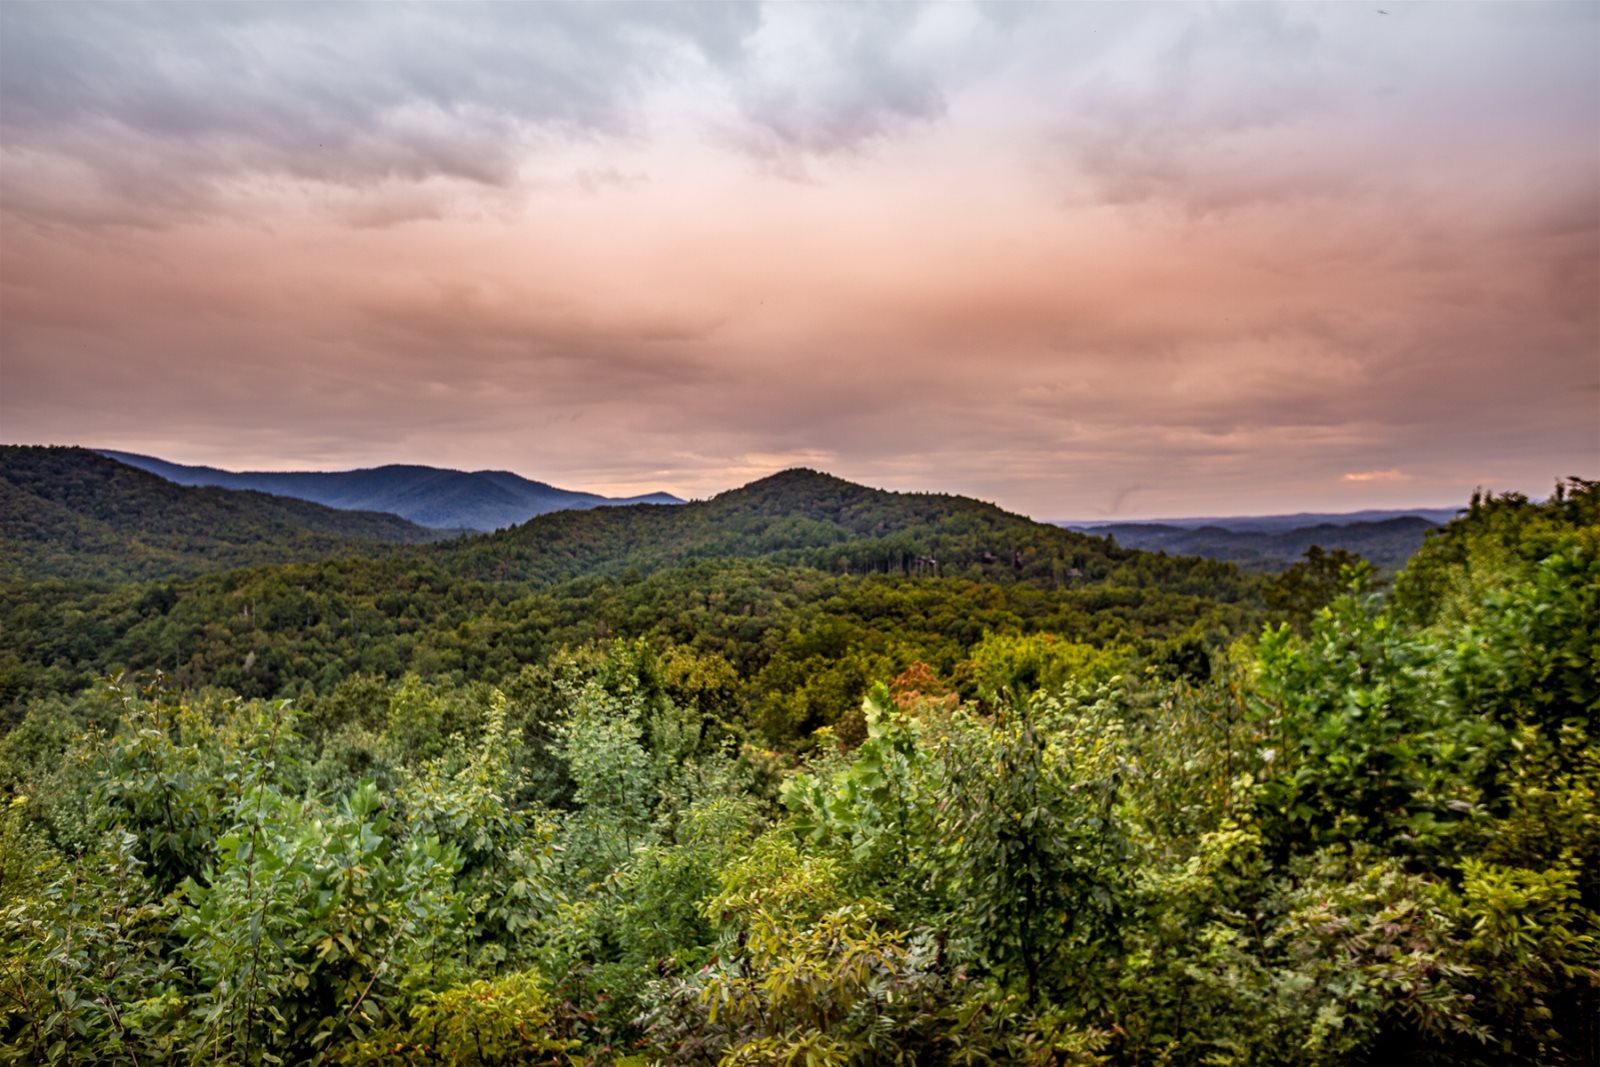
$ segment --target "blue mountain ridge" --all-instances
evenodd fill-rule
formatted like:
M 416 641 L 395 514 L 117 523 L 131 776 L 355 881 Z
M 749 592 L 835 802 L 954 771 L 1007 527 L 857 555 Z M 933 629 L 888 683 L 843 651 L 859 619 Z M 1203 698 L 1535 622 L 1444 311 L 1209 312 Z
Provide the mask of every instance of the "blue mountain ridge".
M 1323 525 L 1341 526 L 1385 521 L 1393 518 L 1419 517 L 1440 526 L 1460 514 L 1461 507 L 1413 507 L 1402 509 L 1372 509 L 1339 513 L 1303 512 L 1294 514 L 1121 520 L 1105 519 L 1086 521 L 1055 520 L 1052 524 L 1077 531 L 1100 534 L 1120 528 L 1143 527 L 1193 530 L 1208 527 L 1236 533 L 1272 533 Z
M 562 489 L 506 471 L 462 471 L 418 465 L 392 465 L 336 472 L 236 472 L 212 467 L 177 464 L 147 455 L 100 449 L 99 454 L 182 485 L 252 490 L 313 502 L 337 509 L 388 512 L 424 526 L 440 529 L 486 531 L 517 525 L 535 516 L 554 511 L 643 503 L 678 504 L 683 500 L 665 492 L 620 499 Z
M 1183 555 L 1197 555 L 1236 563 L 1251 570 L 1277 571 L 1295 562 L 1314 544 L 1326 550 L 1340 548 L 1356 553 L 1384 570 L 1396 570 L 1421 546 L 1428 532 L 1455 515 L 1455 509 L 1413 509 L 1395 512 L 1369 511 L 1342 515 L 1324 514 L 1248 517 L 1195 521 L 1196 525 L 1184 525 L 1182 521 L 1079 524 L 1057 523 L 1063 527 L 1097 536 L 1109 536 L 1125 547 Z

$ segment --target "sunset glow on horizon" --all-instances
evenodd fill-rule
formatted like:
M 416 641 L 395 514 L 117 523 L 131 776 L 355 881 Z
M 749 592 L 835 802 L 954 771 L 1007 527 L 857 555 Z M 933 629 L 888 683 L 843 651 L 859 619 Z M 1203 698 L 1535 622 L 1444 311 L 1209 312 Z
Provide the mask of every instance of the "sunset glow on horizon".
M 1044 519 L 1235 514 L 1459 504 L 1476 486 L 1545 495 L 1559 476 L 1600 473 L 1600 5 L 1583 4 L 1273 5 L 179 5 L 0 5 L 0 439 L 120 449 L 233 469 L 340 469 L 397 462 L 508 470 L 574 490 L 707 496 L 787 466 L 806 465 L 878 487 L 965 493 Z

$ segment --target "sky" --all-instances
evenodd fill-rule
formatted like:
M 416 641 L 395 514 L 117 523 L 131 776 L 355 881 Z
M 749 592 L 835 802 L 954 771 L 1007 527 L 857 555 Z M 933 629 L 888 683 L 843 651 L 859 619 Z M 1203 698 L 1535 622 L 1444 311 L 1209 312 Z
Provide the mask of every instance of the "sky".
M 878 487 L 969 494 L 1042 519 L 1086 520 L 1459 504 L 1477 487 L 1544 496 L 1560 475 L 1600 476 L 1600 3 L 997 4 L 44 4 L 0 3 L 0 440 L 116 448 L 234 469 L 330 470 L 395 462 L 509 470 L 571 489 L 704 497 L 789 466 L 811 466 Z

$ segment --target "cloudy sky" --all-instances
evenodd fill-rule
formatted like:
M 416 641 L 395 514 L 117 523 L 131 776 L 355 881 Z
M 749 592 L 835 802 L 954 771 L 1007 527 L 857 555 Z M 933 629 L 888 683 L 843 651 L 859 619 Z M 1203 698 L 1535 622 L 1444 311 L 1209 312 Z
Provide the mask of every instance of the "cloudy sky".
M 120 448 L 236 469 L 334 469 L 396 461 L 510 470 L 570 488 L 704 496 L 797 463 L 888 488 L 959 491 L 1043 518 L 1138 517 L 1460 503 L 1476 485 L 1543 495 L 1560 474 L 1600 475 L 1600 4 L 1308 4 L 568 5 L 39 4 L 8 0 L 0 15 L 0 439 Z

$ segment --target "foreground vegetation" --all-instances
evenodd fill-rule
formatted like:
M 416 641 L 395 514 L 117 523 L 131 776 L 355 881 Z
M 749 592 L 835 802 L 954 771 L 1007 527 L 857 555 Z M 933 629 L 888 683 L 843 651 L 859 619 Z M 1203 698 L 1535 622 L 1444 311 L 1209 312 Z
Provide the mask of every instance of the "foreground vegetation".
M 171 586 L 13 590 L 6 619 L 39 618 L 13 656 L 15 724 L 0 742 L 0 1051 L 19 1062 L 340 1063 L 1588 1063 L 1600 1058 L 1600 743 L 1600 488 L 1573 481 L 1548 503 L 1483 498 L 1430 542 L 1382 596 L 1357 565 L 1327 606 L 1326 556 L 1272 585 L 1253 585 L 1233 570 L 1059 542 L 1046 552 L 996 551 L 1002 573 L 916 575 L 877 545 L 842 542 L 836 574 L 814 557 L 691 561 L 717 528 L 683 541 L 615 585 L 605 573 L 540 587 L 491 581 L 494 566 L 547 566 L 526 539 L 467 541 L 463 556 L 234 573 Z M 1218 637 L 1271 609 L 1291 621 L 1227 646 Z M 105 625 L 90 647 L 64 649 L 73 625 Z M 95 666 L 148 669 L 82 689 Z M 648 511 L 569 522 L 656 523 Z M 265 681 L 239 655 L 279 656 Z M 263 613 L 286 612 L 257 646 Z M 294 617 L 320 596 L 327 614 Z

